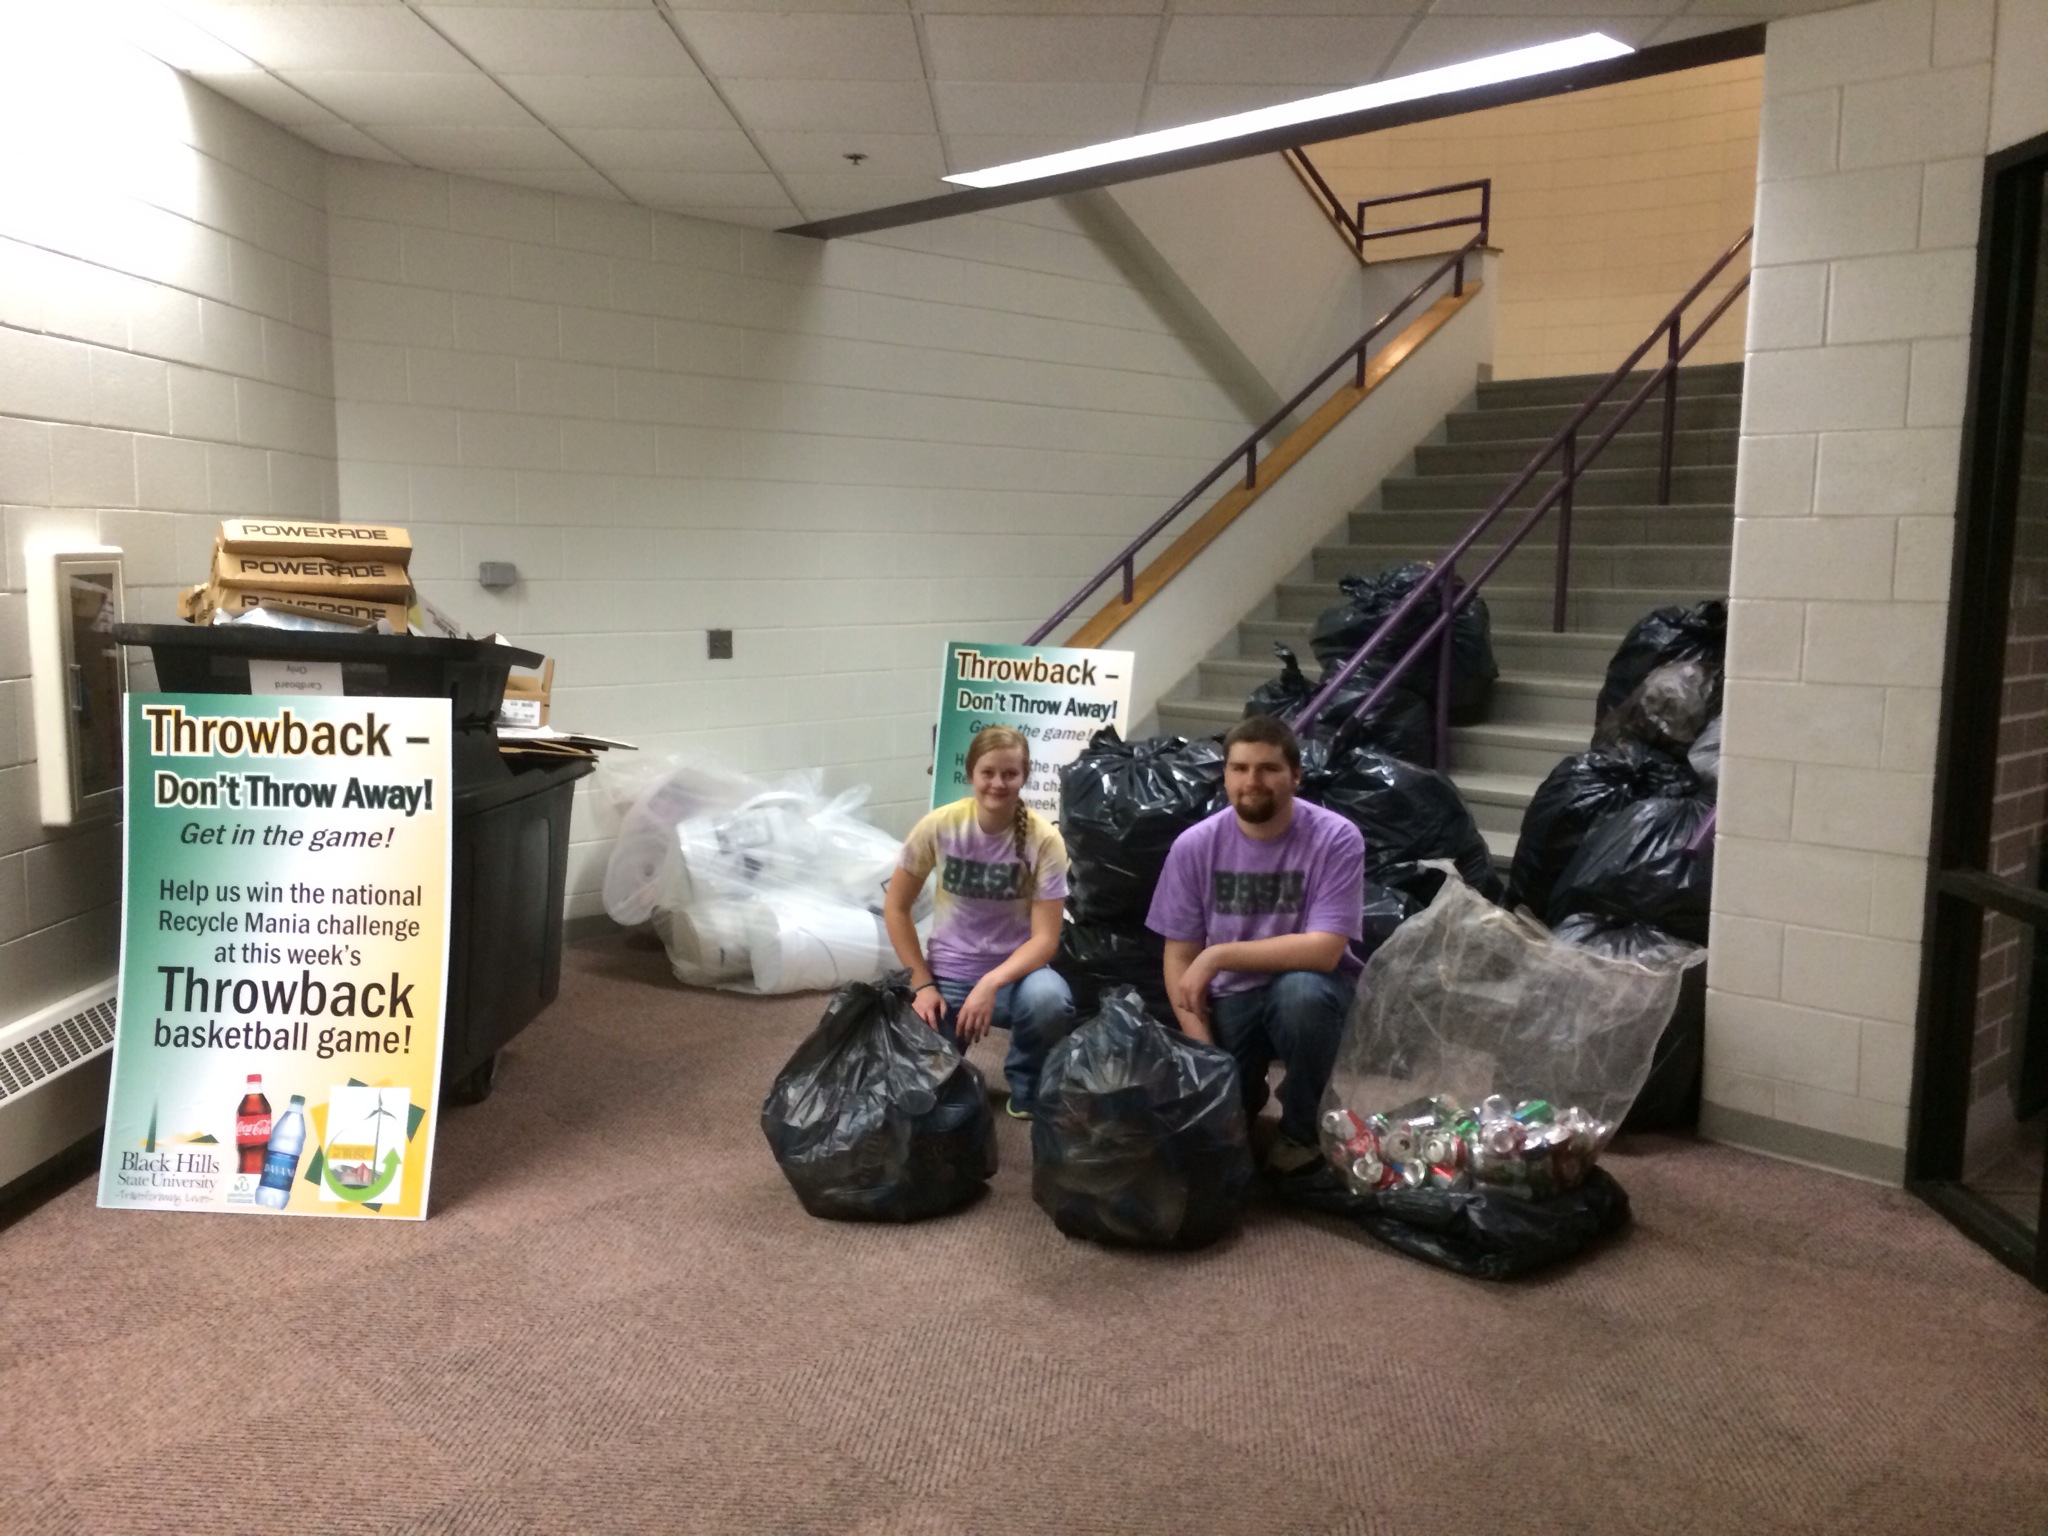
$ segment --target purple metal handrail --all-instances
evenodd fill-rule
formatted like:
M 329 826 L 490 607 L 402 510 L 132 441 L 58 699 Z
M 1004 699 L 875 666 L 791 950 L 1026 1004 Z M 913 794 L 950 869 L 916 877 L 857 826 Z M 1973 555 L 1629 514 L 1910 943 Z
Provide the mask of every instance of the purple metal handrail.
M 1348 210 L 1340 197 L 1315 167 L 1303 149 L 1296 147 L 1283 153 L 1308 180 L 1328 214 L 1351 243 L 1355 253 L 1363 260 L 1366 241 L 1474 225 L 1478 226 L 1477 240 L 1480 245 L 1490 244 L 1491 178 L 1479 178 L 1355 201 L 1355 212 Z M 1479 213 L 1384 229 L 1368 231 L 1364 226 L 1366 209 L 1473 190 L 1480 191 Z
M 1332 360 L 1313 379 L 1256 428 L 1197 483 L 1145 529 L 1026 638 L 1024 644 L 1035 645 L 1068 618 L 1115 573 L 1122 571 L 1122 601 L 1129 605 L 1134 595 L 1136 557 L 1140 550 L 1221 479 L 1241 459 L 1245 462 L 1245 488 L 1256 488 L 1258 444 L 1296 411 L 1305 401 L 1351 361 L 1356 365 L 1355 387 L 1363 389 L 1367 370 L 1367 349 L 1371 342 L 1443 277 L 1452 274 L 1452 295 L 1462 296 L 1465 284 L 1465 263 L 1482 243 L 1476 235 L 1444 259 L 1436 268 Z
M 1577 480 L 1660 385 L 1664 391 L 1658 486 L 1659 505 L 1670 504 L 1678 364 L 1749 286 L 1747 270 L 1687 336 L 1683 330 L 1683 313 L 1752 240 L 1753 227 L 1736 240 L 1706 271 L 1646 337 L 1509 482 L 1470 529 L 1447 552 L 1352 655 L 1291 718 L 1297 732 L 1311 726 L 1333 696 L 1364 665 L 1375 649 L 1435 592 L 1440 613 L 1347 718 L 1366 717 L 1433 643 L 1439 648 L 1439 682 L 1435 706 L 1436 766 L 1448 763 L 1448 713 L 1453 621 L 1555 504 L 1561 507 L 1552 630 L 1564 629 L 1570 545 L 1571 496 Z M 1554 457 L 1563 456 L 1561 474 L 1469 582 L 1459 581 L 1456 563 Z M 1632 395 L 1586 451 L 1578 450 L 1578 432 L 1661 338 L 1667 338 L 1666 359 Z

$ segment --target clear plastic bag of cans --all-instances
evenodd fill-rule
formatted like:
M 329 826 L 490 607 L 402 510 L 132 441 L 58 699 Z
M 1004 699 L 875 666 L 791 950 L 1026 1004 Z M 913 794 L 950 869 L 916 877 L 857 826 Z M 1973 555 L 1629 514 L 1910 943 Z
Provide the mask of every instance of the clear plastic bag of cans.
M 1399 928 L 1368 961 L 1321 1111 L 1321 1146 L 1332 1169 L 1360 1196 L 1403 1191 L 1500 1192 L 1542 1201 L 1581 1185 L 1649 1075 L 1657 1043 L 1675 1007 L 1684 970 L 1704 959 L 1704 951 L 1675 943 L 1644 960 L 1616 958 L 1557 939 L 1533 919 L 1499 908 L 1452 875 L 1426 910 Z

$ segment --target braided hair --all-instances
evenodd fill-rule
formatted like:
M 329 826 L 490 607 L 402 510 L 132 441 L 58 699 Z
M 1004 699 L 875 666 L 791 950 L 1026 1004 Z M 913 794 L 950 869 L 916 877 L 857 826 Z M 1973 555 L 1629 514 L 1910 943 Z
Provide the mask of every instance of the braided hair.
M 965 768 L 970 781 L 977 761 L 991 750 L 1018 750 L 1023 756 L 1024 779 L 1027 784 L 1031 767 L 1029 740 L 1020 732 L 1007 726 L 989 725 L 977 732 L 971 740 L 966 753 Z M 1022 796 L 1020 787 L 1020 794 L 1013 814 L 1012 831 L 1014 849 L 1020 863 L 1025 861 L 1030 812 Z

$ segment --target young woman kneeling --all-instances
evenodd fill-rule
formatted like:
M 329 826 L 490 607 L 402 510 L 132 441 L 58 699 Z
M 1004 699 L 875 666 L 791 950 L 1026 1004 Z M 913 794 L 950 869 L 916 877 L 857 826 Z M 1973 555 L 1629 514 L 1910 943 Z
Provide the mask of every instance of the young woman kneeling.
M 1049 966 L 1059 944 L 1067 879 L 1067 856 L 1057 827 L 1027 807 L 1021 796 L 1030 771 L 1028 740 L 1008 727 L 990 726 L 975 734 L 965 757 L 971 795 L 927 814 L 912 828 L 888 887 L 884 917 L 896 955 L 910 971 L 918 1016 L 964 1051 L 995 1025 L 1011 1034 L 1006 1064 L 1010 1115 L 1027 1120 L 1035 1107 L 1037 1081 L 1049 1048 L 1073 1028 L 1074 1006 L 1068 986 Z M 940 874 L 928 957 L 921 948 L 912 915 L 913 903 L 935 869 Z

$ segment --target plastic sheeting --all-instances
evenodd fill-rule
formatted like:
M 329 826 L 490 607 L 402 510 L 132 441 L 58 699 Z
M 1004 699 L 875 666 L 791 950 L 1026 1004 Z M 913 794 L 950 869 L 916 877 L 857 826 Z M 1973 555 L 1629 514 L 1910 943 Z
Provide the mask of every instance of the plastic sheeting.
M 1110 727 L 1093 736 L 1083 753 L 1062 770 L 1060 826 L 1070 861 L 1067 913 L 1076 921 L 1105 924 L 1132 932 L 1142 927 L 1170 846 L 1180 833 L 1223 806 L 1223 751 L 1220 740 L 1157 736 L 1126 742 Z
M 1596 705 L 1595 722 L 1602 721 L 1641 685 L 1652 669 L 1674 662 L 1693 661 L 1705 663 L 1717 677 L 1723 668 L 1726 641 L 1727 603 L 1712 599 L 1690 607 L 1671 606 L 1653 610 L 1633 625 L 1611 660 Z
M 1136 996 L 1123 988 L 1105 992 L 1099 1013 L 1052 1049 L 1041 1077 L 1032 1128 L 1034 1201 L 1070 1236 L 1127 1246 L 1186 1249 L 1208 1245 L 1236 1226 L 1253 1170 L 1236 1064 L 1226 1052 L 1168 1029 L 1145 1014 Z
M 1602 718 L 1593 741 L 1596 748 L 1610 749 L 1632 742 L 1682 756 L 1719 713 L 1721 706 L 1721 677 L 1718 668 L 1698 660 L 1681 660 L 1654 667 L 1618 707 Z
M 998 1169 L 995 1130 L 983 1078 L 950 1043 L 916 1016 L 903 986 L 855 983 L 839 989 L 818 1025 L 783 1067 L 761 1108 L 761 1126 L 778 1164 L 810 1215 L 832 1219 L 904 1222 L 939 1215 L 976 1196 Z
M 1326 669 L 1346 662 L 1434 568 L 1426 562 L 1414 562 L 1389 569 L 1371 577 L 1348 575 L 1337 583 L 1346 600 L 1319 615 L 1311 633 L 1311 647 Z M 1476 596 L 1452 621 L 1451 712 L 1453 718 L 1463 722 L 1482 714 L 1499 671 L 1491 644 L 1490 614 L 1484 599 Z M 1376 653 L 1374 659 L 1389 668 L 1401 659 L 1441 613 L 1439 602 L 1429 598 L 1412 611 Z M 1438 664 L 1435 654 L 1420 657 L 1401 681 L 1402 686 L 1430 700 L 1436 696 Z
M 826 799 L 812 774 L 770 783 L 713 765 L 671 762 L 612 779 L 606 786 L 624 813 L 602 887 L 608 913 L 622 925 L 649 922 L 662 940 L 676 977 L 687 984 L 769 993 L 829 989 L 854 981 L 875 981 L 897 963 L 880 916 L 886 886 L 901 851 L 898 841 L 861 818 L 865 787 Z
M 1631 741 L 1609 750 L 1595 750 L 1561 760 L 1534 794 L 1524 814 L 1511 873 L 1507 905 L 1527 907 L 1540 916 L 1548 912 L 1553 888 L 1592 827 L 1607 813 L 1651 796 L 1689 793 L 1694 787 L 1693 774 L 1684 762 Z

